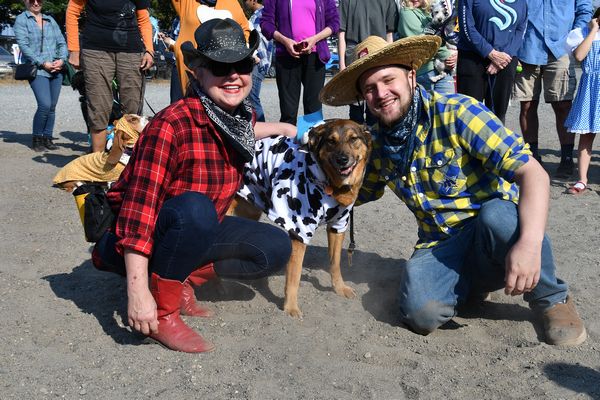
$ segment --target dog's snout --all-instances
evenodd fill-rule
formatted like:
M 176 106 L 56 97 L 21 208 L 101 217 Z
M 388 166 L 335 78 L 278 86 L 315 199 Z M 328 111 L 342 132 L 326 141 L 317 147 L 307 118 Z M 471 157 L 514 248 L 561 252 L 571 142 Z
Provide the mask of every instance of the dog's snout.
M 350 159 L 348 155 L 344 153 L 336 153 L 334 157 L 334 159 L 335 163 L 339 166 L 346 166 L 348 163 Z

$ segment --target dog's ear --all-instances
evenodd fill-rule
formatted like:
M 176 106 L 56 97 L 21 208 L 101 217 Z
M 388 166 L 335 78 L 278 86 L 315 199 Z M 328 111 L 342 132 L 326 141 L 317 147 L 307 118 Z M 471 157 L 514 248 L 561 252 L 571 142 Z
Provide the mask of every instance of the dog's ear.
M 319 147 L 321 146 L 322 140 L 326 131 L 328 130 L 326 122 L 321 124 L 313 127 L 309 130 L 308 135 L 308 149 L 312 152 L 317 152 Z

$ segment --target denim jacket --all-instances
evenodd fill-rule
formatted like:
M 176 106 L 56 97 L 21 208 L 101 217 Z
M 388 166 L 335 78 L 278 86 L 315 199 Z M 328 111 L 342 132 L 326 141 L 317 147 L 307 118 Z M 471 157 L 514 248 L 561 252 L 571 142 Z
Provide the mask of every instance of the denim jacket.
M 22 62 L 30 62 L 38 66 L 38 74 L 47 77 L 52 77 L 52 75 L 40 66 L 45 62 L 51 62 L 58 59 L 62 59 L 66 63 L 68 55 L 67 46 L 63 35 L 58 25 L 50 15 L 41 14 L 44 22 L 43 35 L 43 49 L 42 46 L 42 30 L 37 24 L 35 17 L 31 12 L 27 10 L 20 14 L 15 20 L 14 29 L 17 43 L 22 53 Z
M 293 37 L 293 32 L 291 12 L 291 0 L 265 0 L 261 22 L 261 26 L 262 34 L 269 40 L 273 39 L 274 32 L 278 31 L 283 35 L 289 38 Z M 315 0 L 316 8 L 316 31 L 317 33 L 328 27 L 332 30 L 332 35 L 336 34 L 339 29 L 339 17 L 337 8 L 334 0 Z M 330 57 L 330 51 L 326 40 L 321 40 L 316 45 L 318 55 L 321 62 L 326 63 Z M 288 56 L 287 49 L 280 43 L 276 41 L 276 56 Z
M 583 28 L 592 18 L 592 7 L 591 0 L 528 0 L 528 25 L 525 32 L 523 44 L 517 53 L 518 58 L 525 63 L 536 65 L 546 65 L 548 61 L 548 56 L 552 55 L 557 59 L 566 54 L 565 43 L 568 33 L 575 28 Z

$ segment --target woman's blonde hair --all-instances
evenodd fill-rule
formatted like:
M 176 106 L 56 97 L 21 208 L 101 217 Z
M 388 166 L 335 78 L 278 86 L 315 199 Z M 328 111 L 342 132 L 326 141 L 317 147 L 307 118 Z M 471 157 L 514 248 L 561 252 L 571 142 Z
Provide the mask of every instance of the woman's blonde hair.
M 420 9 L 422 9 L 428 13 L 431 11 L 431 1 L 433 0 L 421 0 L 421 5 Z M 409 0 L 402 0 L 402 3 L 403 7 L 410 8 L 414 8 L 411 1 Z

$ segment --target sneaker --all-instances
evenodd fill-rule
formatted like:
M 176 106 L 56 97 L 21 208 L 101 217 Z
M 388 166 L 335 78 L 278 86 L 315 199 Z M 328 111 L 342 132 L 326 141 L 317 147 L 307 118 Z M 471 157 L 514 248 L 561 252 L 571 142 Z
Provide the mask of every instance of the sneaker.
M 543 311 L 543 316 L 545 339 L 546 343 L 551 345 L 574 346 L 578 345 L 584 342 L 587 337 L 587 333 L 582 321 L 577 312 L 572 298 L 568 296 L 564 303 L 558 303 L 551 307 Z
M 559 165 L 556 170 L 555 175 L 556 177 L 560 177 L 565 178 L 569 177 L 573 174 L 575 165 L 573 159 L 570 157 L 564 159 L 563 160 L 562 158 Z
M 43 144 L 46 149 L 51 150 L 57 150 L 58 148 L 58 146 L 57 145 L 53 143 L 53 139 L 48 137 L 43 137 Z

